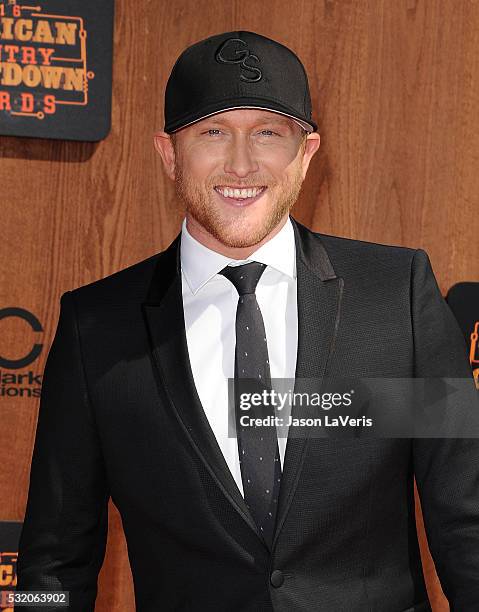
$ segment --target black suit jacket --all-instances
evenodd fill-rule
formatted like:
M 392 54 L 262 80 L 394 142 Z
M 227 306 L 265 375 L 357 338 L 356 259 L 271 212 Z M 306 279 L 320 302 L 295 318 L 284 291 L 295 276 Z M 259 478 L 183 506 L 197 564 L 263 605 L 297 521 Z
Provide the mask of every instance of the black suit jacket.
M 71 611 L 86 612 L 94 609 L 98 573 L 103 561 L 107 529 L 107 504 L 110 495 L 122 516 L 139 612 L 178 611 L 327 611 L 419 612 L 430 609 L 422 572 L 414 515 L 413 474 L 417 479 L 431 551 L 444 589 L 454 611 L 479 611 L 479 440 L 422 439 L 288 439 L 280 497 L 277 527 L 272 552 L 265 546 L 249 514 L 208 423 L 195 388 L 188 357 L 183 314 L 178 236 L 167 250 L 101 280 L 63 294 L 57 331 L 47 360 L 31 472 L 29 495 L 18 560 L 18 590 L 61 589 L 70 592 Z M 297 252 L 298 330 L 297 378 L 344 375 L 374 377 L 471 376 L 464 340 L 450 310 L 440 294 L 425 251 L 381 245 L 314 233 L 293 220 Z

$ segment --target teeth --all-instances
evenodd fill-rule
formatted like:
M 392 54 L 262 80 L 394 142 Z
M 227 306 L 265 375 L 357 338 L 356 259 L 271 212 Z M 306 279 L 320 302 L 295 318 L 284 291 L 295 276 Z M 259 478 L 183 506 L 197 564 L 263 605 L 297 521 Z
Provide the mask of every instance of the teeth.
M 225 197 L 235 198 L 237 199 L 241 198 L 244 199 L 248 198 L 255 197 L 265 189 L 262 187 L 257 188 L 257 187 L 245 189 L 240 189 L 224 187 L 218 187 L 215 189 Z

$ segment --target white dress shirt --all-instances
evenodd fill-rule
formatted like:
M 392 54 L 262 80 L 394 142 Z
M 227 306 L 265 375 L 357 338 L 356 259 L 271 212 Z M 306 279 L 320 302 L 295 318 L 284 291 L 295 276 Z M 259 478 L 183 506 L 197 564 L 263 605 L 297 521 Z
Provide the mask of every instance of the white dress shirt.
M 290 218 L 275 236 L 244 260 L 235 260 L 207 248 L 190 235 L 186 227 L 186 219 L 182 223 L 181 242 L 182 292 L 188 352 L 195 385 L 206 416 L 229 468 L 242 495 L 243 490 L 236 437 L 228 437 L 228 378 L 234 378 L 235 324 L 238 294 L 233 284 L 218 272 L 228 265 L 239 265 L 248 261 L 257 261 L 267 265 L 256 287 L 256 297 L 262 313 L 266 332 L 271 378 L 285 378 L 294 379 L 297 353 L 297 292 L 294 230 Z M 279 436 L 278 440 L 281 463 L 283 467 L 287 439 Z

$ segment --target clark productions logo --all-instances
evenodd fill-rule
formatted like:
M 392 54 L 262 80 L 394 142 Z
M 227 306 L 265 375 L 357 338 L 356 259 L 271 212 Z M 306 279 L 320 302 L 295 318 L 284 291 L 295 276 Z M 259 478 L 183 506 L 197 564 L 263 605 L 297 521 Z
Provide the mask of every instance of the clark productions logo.
M 106 136 L 110 125 L 111 99 L 111 68 L 113 0 L 54 1 L 0 0 L 0 132 L 6 134 L 85 140 L 98 140 Z
M 22 357 L 15 359 L 9 358 L 6 353 L 8 349 L 0 342 L 0 399 L 19 398 L 38 398 L 41 394 L 42 375 L 31 368 L 37 360 L 43 348 L 43 344 L 39 340 L 38 336 L 43 333 L 43 328 L 37 317 L 26 309 L 14 307 L 0 309 L 0 327 L 3 320 L 11 317 L 18 318 L 27 323 L 32 332 L 31 345 Z

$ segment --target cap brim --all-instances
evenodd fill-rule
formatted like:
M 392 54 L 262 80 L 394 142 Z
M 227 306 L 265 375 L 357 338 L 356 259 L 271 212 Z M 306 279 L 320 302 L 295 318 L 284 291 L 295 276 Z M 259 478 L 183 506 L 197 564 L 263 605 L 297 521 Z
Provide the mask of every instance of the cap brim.
M 165 125 L 164 131 L 168 133 L 172 133 L 198 122 L 206 118 L 226 111 L 240 109 L 254 109 L 271 111 L 288 117 L 292 119 L 306 131 L 310 133 L 317 130 L 317 124 L 312 121 L 308 121 L 291 112 L 288 108 L 276 103 L 274 109 L 269 101 L 261 100 L 240 100 L 236 99 L 228 102 L 214 105 L 216 108 L 211 107 L 207 109 L 202 109 L 197 114 L 175 120 L 171 125 Z

